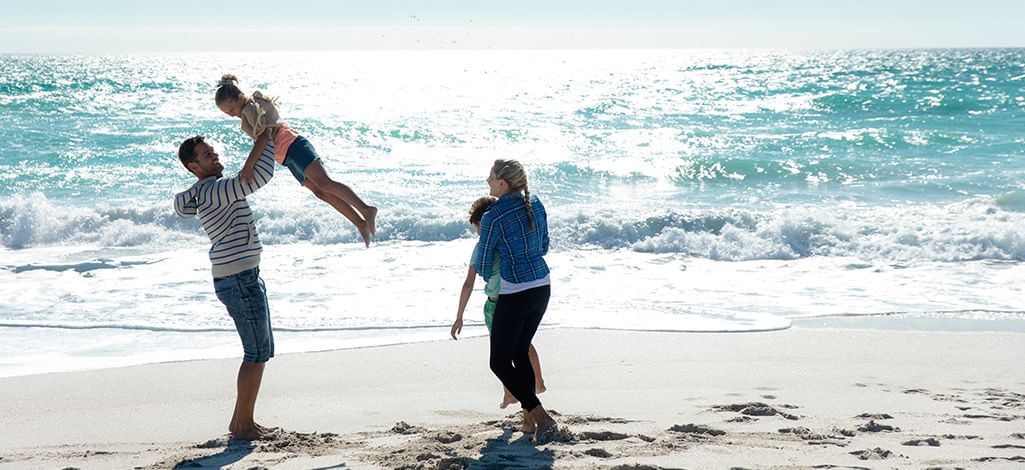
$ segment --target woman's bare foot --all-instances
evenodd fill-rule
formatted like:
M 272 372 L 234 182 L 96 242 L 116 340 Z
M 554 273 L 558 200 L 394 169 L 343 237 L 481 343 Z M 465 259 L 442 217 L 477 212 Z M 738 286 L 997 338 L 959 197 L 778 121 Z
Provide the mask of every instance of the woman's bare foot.
M 503 399 L 500 405 L 500 408 L 503 409 L 507 408 L 509 405 L 519 402 L 506 388 Z
M 536 429 L 536 425 L 533 418 L 530 413 L 525 410 L 523 412 L 523 423 L 520 429 L 520 432 L 525 433 L 534 433 Z
M 366 222 L 370 235 L 376 235 L 376 217 L 378 210 L 375 206 L 368 206 L 368 210 L 362 214 Z
M 362 225 L 357 227 L 360 234 L 365 243 L 365 246 L 369 249 L 372 237 L 372 233 L 367 222 Z
M 558 428 L 557 424 L 553 418 L 545 411 L 543 407 L 539 405 L 528 414 L 532 415 L 532 419 L 535 426 L 534 439 L 534 444 L 544 444 L 550 442 L 555 439 Z

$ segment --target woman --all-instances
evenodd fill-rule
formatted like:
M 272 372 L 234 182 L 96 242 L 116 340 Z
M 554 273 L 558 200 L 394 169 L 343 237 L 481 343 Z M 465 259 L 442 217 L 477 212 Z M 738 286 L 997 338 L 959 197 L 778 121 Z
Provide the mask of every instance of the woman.
M 545 210 L 539 199 L 530 195 L 525 171 L 517 160 L 495 160 L 488 179 L 490 194 L 499 198 L 483 216 L 480 223 L 480 251 L 476 266 L 477 273 L 491 273 L 496 254 L 501 259 L 500 274 L 500 292 L 493 318 L 490 354 L 490 368 L 519 402 L 524 412 L 523 432 L 535 432 L 535 442 L 544 443 L 554 437 L 557 426 L 553 418 L 545 411 L 536 394 L 534 372 L 528 354 L 531 343 L 547 307 L 550 296 L 550 271 L 543 258 L 549 247 L 548 229 Z

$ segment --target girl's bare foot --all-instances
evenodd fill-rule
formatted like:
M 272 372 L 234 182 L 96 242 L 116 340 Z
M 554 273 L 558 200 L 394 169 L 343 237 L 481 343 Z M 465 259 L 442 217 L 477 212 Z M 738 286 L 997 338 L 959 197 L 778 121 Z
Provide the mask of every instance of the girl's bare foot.
M 501 403 L 500 406 L 501 409 L 506 409 L 509 405 L 519 402 L 508 390 L 505 390 L 505 394 Z
M 368 206 L 368 210 L 362 214 L 366 222 L 370 235 L 376 235 L 376 217 L 378 210 L 375 206 Z
M 365 243 L 365 247 L 369 248 L 371 243 L 372 233 L 369 228 L 369 224 L 365 223 L 362 225 L 357 227 L 358 230 Z
M 536 425 L 533 416 L 525 410 L 523 412 L 523 423 L 520 429 L 520 432 L 525 433 L 534 433 L 536 430 Z

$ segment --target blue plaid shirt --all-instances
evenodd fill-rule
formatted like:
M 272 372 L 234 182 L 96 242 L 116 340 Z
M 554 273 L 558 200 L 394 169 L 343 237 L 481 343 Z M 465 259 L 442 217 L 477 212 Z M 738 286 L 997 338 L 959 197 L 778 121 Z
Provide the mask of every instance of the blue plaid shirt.
M 501 259 L 500 272 L 502 279 L 514 283 L 522 283 L 540 279 L 548 275 L 550 271 L 542 256 L 548 253 L 549 239 L 546 212 L 544 207 L 536 196 L 531 196 L 531 201 L 534 231 L 530 231 L 524 199 L 521 193 L 513 192 L 503 196 L 488 209 L 482 217 L 479 243 L 480 255 L 475 266 L 476 271 L 483 276 L 491 272 L 496 252 Z

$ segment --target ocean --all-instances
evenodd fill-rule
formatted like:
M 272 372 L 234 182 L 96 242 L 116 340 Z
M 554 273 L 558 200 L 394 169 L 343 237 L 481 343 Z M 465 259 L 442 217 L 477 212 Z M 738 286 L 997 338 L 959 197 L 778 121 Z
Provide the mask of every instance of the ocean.
M 252 142 L 213 102 L 216 81 L 224 72 L 240 76 L 242 89 L 279 96 L 282 116 L 317 148 L 329 173 L 380 209 L 375 243 L 366 250 L 349 222 L 302 187 L 280 165 L 273 181 L 250 199 L 265 248 L 261 268 L 268 290 L 279 353 L 447 339 L 475 237 L 466 219 L 469 203 L 489 190 L 485 181 L 494 158 L 517 158 L 528 170 L 530 192 L 543 199 L 549 214 L 553 296 L 542 327 L 737 333 L 782 330 L 796 325 L 1025 332 L 1025 49 L 819 51 L 719 50 L 379 51 L 88 56 L 0 55 L 0 371 L 5 376 L 241 355 L 232 323 L 214 294 L 206 253 L 210 245 L 197 220 L 176 217 L 171 198 L 195 180 L 177 161 L 176 148 L 185 137 L 204 134 L 220 151 L 228 173 L 238 172 Z M 481 281 L 467 309 L 467 336 L 483 335 Z

